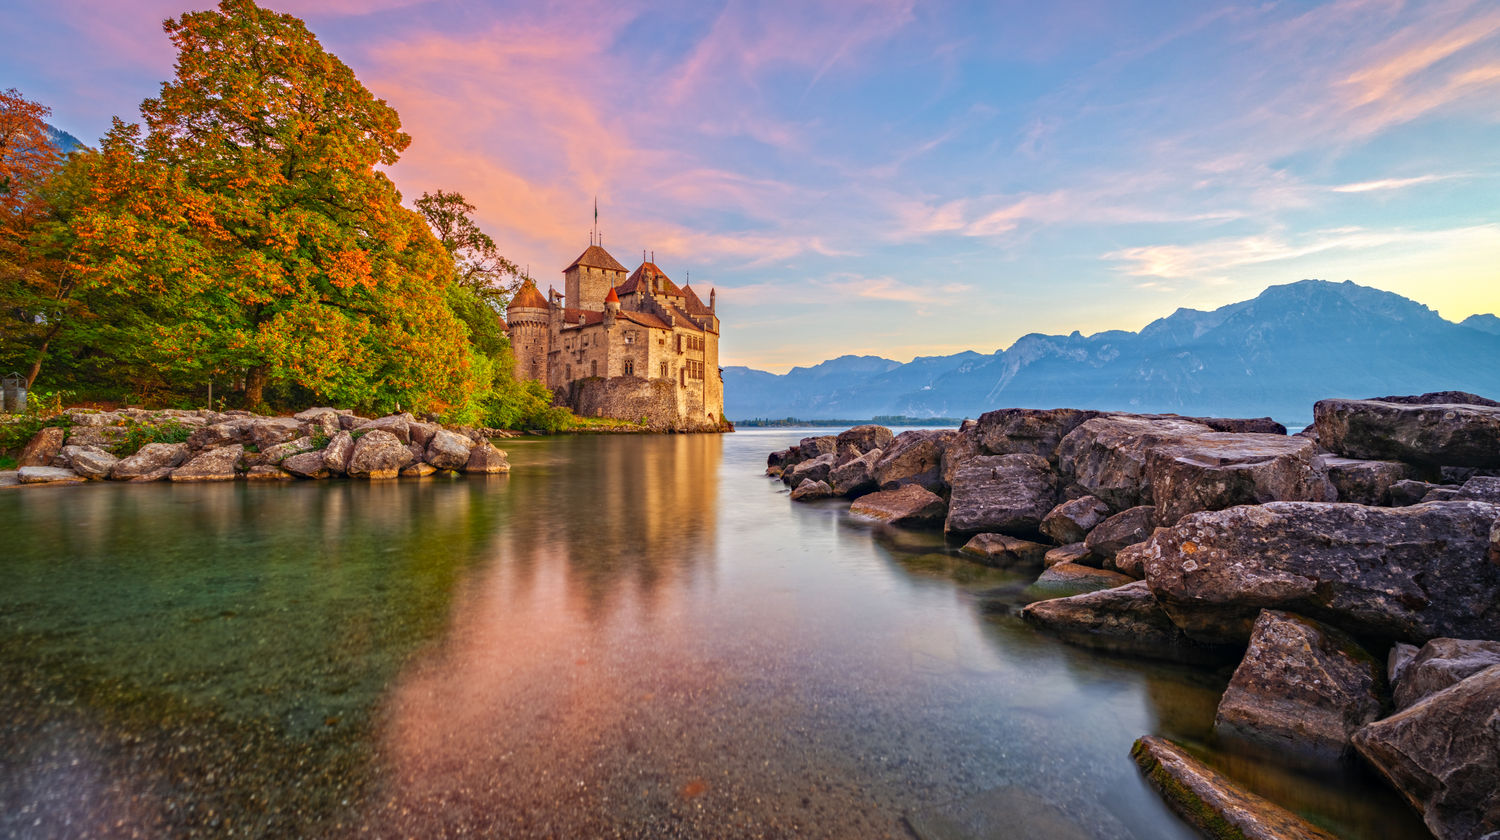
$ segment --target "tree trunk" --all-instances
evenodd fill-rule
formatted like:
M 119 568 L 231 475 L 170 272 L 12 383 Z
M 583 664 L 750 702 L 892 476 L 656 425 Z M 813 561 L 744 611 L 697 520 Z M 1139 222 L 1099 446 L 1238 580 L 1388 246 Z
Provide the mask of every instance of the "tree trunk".
M 263 403 L 263 391 L 266 375 L 266 365 L 259 365 L 248 369 L 245 384 L 245 407 L 251 409 Z
M 47 334 L 33 361 L 27 375 L 26 384 L 27 389 L 30 390 L 40 371 L 52 339 L 60 329 L 60 325 L 53 327 Z

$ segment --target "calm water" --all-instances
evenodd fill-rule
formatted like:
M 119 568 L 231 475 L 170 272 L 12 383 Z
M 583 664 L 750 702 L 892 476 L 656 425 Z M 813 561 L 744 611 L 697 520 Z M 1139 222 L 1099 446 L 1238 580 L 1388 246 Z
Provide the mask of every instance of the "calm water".
M 1211 717 L 1227 676 L 1103 657 L 1035 634 L 1015 617 L 1026 581 L 962 561 L 935 536 L 882 531 L 850 519 L 837 503 L 791 505 L 781 484 L 761 477 L 765 455 L 808 433 L 779 429 L 722 436 L 602 437 L 510 441 L 510 476 L 373 483 L 90 486 L 0 493 L 0 836 L 103 836 L 906 837 L 914 824 L 1036 837 L 1190 838 L 1138 777 L 1127 751 L 1137 735 L 1155 732 L 1185 741 L 1239 779 L 1350 837 L 1424 836 L 1420 825 L 1383 787 L 1356 773 L 1333 779 L 1288 775 L 1212 750 Z

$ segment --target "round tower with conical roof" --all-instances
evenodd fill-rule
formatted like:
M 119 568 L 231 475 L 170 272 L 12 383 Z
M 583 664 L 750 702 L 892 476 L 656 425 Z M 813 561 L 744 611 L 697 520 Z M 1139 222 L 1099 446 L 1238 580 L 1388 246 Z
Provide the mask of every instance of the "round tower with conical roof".
M 515 375 L 518 380 L 533 379 L 551 387 L 547 380 L 547 362 L 550 349 L 550 306 L 532 280 L 527 278 L 510 302 L 506 311 L 507 327 L 515 360 Z

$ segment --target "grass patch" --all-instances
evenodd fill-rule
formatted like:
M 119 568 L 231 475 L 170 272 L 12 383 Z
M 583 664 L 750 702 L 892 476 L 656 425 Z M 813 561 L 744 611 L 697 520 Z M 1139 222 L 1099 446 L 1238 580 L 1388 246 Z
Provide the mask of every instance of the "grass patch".
M 17 469 L 17 460 L 13 457 L 6 455 L 0 455 L 0 471 L 7 471 Z

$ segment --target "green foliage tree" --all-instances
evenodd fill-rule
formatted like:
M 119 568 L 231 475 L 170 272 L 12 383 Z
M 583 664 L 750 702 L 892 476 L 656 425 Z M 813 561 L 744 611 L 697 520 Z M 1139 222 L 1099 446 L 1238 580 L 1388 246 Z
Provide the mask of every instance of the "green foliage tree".
M 174 79 L 140 107 L 145 131 L 118 121 L 105 139 L 93 180 L 93 200 L 72 223 L 90 295 L 129 301 L 137 317 L 118 323 L 112 341 L 127 341 L 136 351 L 121 361 L 141 383 L 202 382 L 210 377 L 239 381 L 246 405 L 262 405 L 268 389 L 299 389 L 335 403 L 381 409 L 396 405 L 441 413 L 465 411 L 474 387 L 467 331 L 450 307 L 453 261 L 419 215 L 401 206 L 398 190 L 375 166 L 393 164 L 409 143 L 395 111 L 378 99 L 293 16 L 267 11 L 250 0 L 223 0 L 216 11 L 189 13 L 163 24 L 179 52 Z

